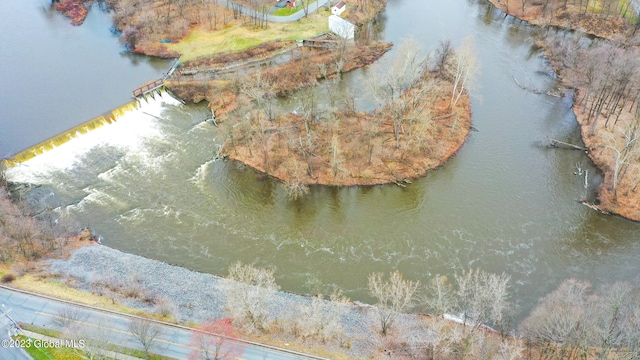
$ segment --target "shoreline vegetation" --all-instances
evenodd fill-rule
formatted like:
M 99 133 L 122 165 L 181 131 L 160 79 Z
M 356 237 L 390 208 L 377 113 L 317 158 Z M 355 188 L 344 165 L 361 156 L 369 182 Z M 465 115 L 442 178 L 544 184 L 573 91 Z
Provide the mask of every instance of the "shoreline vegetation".
M 444 359 L 456 359 L 463 355 L 489 354 L 490 358 L 501 358 L 499 353 L 522 353 L 523 341 L 516 338 L 505 338 L 481 322 L 494 322 L 498 319 L 483 317 L 463 326 L 456 317 L 447 317 L 437 312 L 432 316 L 408 313 L 416 306 L 424 306 L 417 302 L 418 282 L 406 280 L 397 271 L 388 277 L 373 273 L 369 278 L 372 296 L 378 300 L 376 306 L 350 301 L 336 287 L 316 284 L 311 294 L 301 295 L 280 291 L 273 270 L 238 263 L 230 265 L 227 278 L 194 271 L 159 261 L 121 252 L 99 244 L 89 229 L 75 230 L 77 224 L 51 221 L 32 215 L 38 210 L 27 204 L 13 203 L 3 183 L 0 190 L 0 276 L 2 285 L 43 294 L 66 300 L 163 321 L 194 327 L 212 321 L 226 321 L 238 337 L 333 359 L 384 358 L 392 354 L 394 359 L 413 358 L 435 351 Z M 83 339 L 97 342 L 84 350 L 89 356 L 98 354 L 104 349 L 120 351 L 111 345 L 92 338 L 92 327 L 61 327 L 57 335 L 66 340 Z M 509 277 L 471 271 L 455 281 L 474 281 L 482 288 L 492 285 L 477 276 L 494 277 L 506 285 Z M 75 323 L 81 317 L 86 324 L 91 319 L 76 311 L 61 311 L 51 325 Z M 503 287 L 482 300 L 487 307 L 499 301 L 503 307 L 508 299 L 507 288 Z M 203 358 L 229 345 L 220 344 L 220 348 L 194 348 L 193 358 Z M 403 306 L 396 306 L 395 291 L 402 288 Z M 450 293 L 446 278 L 440 277 L 437 283 Z M 453 304 L 438 306 L 436 311 L 453 311 Z M 423 290 L 431 293 L 435 290 L 428 286 Z M 438 340 L 431 337 L 435 331 L 439 334 Z M 14 193 L 21 191 L 8 186 Z
M 633 40 L 637 43 L 638 39 L 632 39 L 640 27 L 638 16 L 639 9 L 634 8 L 634 0 L 542 0 L 538 1 L 522 0 L 487 0 L 504 13 L 519 19 L 544 28 L 551 26 L 574 30 L 608 40 L 624 41 Z
M 634 221 L 640 221 L 640 140 L 640 112 L 639 108 L 640 96 L 640 51 L 638 45 L 640 41 L 640 3 L 629 1 L 599 1 L 592 2 L 575 0 L 561 1 L 543 1 L 534 5 L 521 2 L 500 0 L 489 0 L 499 9 L 505 13 L 547 29 L 552 25 L 578 31 L 569 35 L 547 31 L 534 42 L 541 48 L 565 87 L 573 91 L 573 111 L 581 130 L 581 136 L 588 155 L 605 176 L 597 191 L 597 202 L 593 203 L 586 200 L 586 188 L 588 184 L 588 174 L 578 169 L 579 174 L 585 176 L 585 197 L 580 201 L 593 209 L 607 213 L 613 213 Z M 583 41 L 583 32 L 600 37 L 588 42 Z
M 332 345 L 342 353 L 328 353 L 336 358 L 352 358 L 352 354 L 369 358 L 439 358 L 444 359 L 477 358 L 515 359 L 522 358 L 562 358 L 575 355 L 587 358 L 640 357 L 639 332 L 636 319 L 640 316 L 640 292 L 624 284 L 616 284 L 593 291 L 588 283 L 572 280 L 564 281 L 557 290 L 543 298 L 541 302 L 523 322 L 519 330 L 526 339 L 504 336 L 512 332 L 514 311 L 508 300 L 509 278 L 505 275 L 493 275 L 476 270 L 456 275 L 452 282 L 436 274 L 424 287 L 426 307 L 433 317 L 405 315 L 408 311 L 415 311 L 415 297 L 419 284 L 405 279 L 397 272 L 390 274 L 388 280 L 381 274 L 369 275 L 369 288 L 378 305 L 352 304 L 349 311 L 369 321 L 349 323 L 350 329 L 335 324 L 331 319 L 344 319 L 345 313 L 338 316 L 323 305 L 332 304 L 343 309 L 344 299 L 339 292 L 321 291 L 337 295 L 326 302 L 321 298 L 297 297 L 301 302 L 295 310 L 284 308 L 287 313 L 316 315 L 312 316 L 297 316 L 296 321 L 312 319 L 316 322 L 298 323 L 275 322 L 270 326 L 261 326 L 237 312 L 238 324 L 253 338 L 287 345 L 291 339 L 305 347 Z M 3 176 L 0 172 L 0 256 L 2 283 L 19 285 L 21 281 L 37 291 L 68 292 L 63 296 L 74 300 L 85 298 L 99 299 L 109 302 L 131 301 L 166 319 L 179 313 L 178 309 L 192 311 L 194 302 L 173 303 L 149 301 L 147 294 L 164 293 L 166 286 L 179 284 L 183 281 L 163 282 L 162 272 L 149 271 L 160 278 L 139 279 L 130 290 L 123 287 L 123 279 L 133 278 L 139 274 L 124 265 L 137 266 L 147 271 L 162 266 L 171 273 L 186 269 L 120 252 L 101 246 L 72 246 L 90 241 L 93 237 L 88 230 L 79 234 L 76 242 L 70 239 L 69 234 L 75 234 L 77 225 L 64 222 L 35 220 L 34 212 L 19 208 L 8 200 Z M 230 289 L 235 289 L 237 295 L 246 295 L 246 289 L 267 298 L 279 288 L 273 281 L 273 271 L 240 265 L 230 267 Z M 427 72 L 417 72 L 419 79 L 429 78 L 434 82 L 447 81 L 437 77 L 451 77 L 442 71 L 446 65 L 453 53 L 445 41 Z M 395 100 L 422 105 L 424 100 L 418 94 L 429 89 L 435 91 L 439 87 L 417 82 L 409 90 L 400 92 L 392 86 Z M 598 100 L 598 92 L 584 92 L 583 108 L 578 112 L 593 113 L 587 109 L 600 111 L 608 101 Z M 466 91 L 454 85 L 465 76 L 453 76 L 453 87 L 447 108 L 455 109 L 454 100 L 462 105 L 467 98 Z M 396 122 L 394 131 L 387 121 L 387 131 L 393 134 L 393 143 L 400 144 L 400 135 L 409 132 L 409 124 Z M 356 339 L 367 348 L 355 349 L 354 342 L 346 341 L 343 331 L 368 331 Z M 258 283 L 242 277 L 242 273 L 260 273 L 270 281 Z M 592 129 L 608 125 L 608 117 L 590 119 Z M 147 50 L 166 53 L 166 48 L 151 41 Z M 197 306 L 208 307 L 211 293 L 222 292 L 206 292 Z M 284 329 L 288 331 L 275 341 L 270 329 Z M 393 109 L 381 106 L 381 116 L 392 116 Z M 196 280 L 197 284 L 187 288 L 201 290 L 206 281 Z M 68 294 L 69 289 L 78 287 L 85 290 L 79 293 Z M 54 266 L 60 271 L 56 274 L 42 270 Z M 173 11 L 169 1 L 163 5 L 169 15 Z M 88 274 L 96 265 L 103 266 L 99 272 Z M 113 261 L 96 260 L 103 256 L 111 256 Z M 494 326 L 499 333 L 487 330 L 486 324 Z M 108 268 L 109 264 L 117 264 L 117 260 L 124 261 L 122 265 Z M 615 106 L 610 113 L 621 114 L 620 108 Z M 621 124 L 620 114 L 610 120 Z M 189 276 L 207 275 L 191 271 Z M 166 15 L 167 23 L 172 24 L 172 16 Z M 459 313 L 462 317 L 451 317 L 450 313 Z M 594 349 L 588 344 L 603 344 Z M 226 306 L 241 308 L 239 303 Z M 207 96 L 195 93 L 194 98 Z M 406 112 L 399 112 L 403 121 Z M 329 311 L 330 318 L 321 317 Z M 68 267 L 72 262 L 76 272 Z M 43 257 L 54 254 L 59 258 Z M 242 282 L 253 285 L 238 286 Z M 112 5 L 121 0 L 110 0 Z M 459 320 L 465 325 L 454 325 Z M 325 82 L 330 76 L 321 76 Z M 327 350 L 320 350 L 327 357 Z
M 294 200 L 305 193 L 310 185 L 351 186 L 395 183 L 402 186 L 440 166 L 456 153 L 465 141 L 471 128 L 471 107 L 467 89 L 477 68 L 469 46 L 456 52 L 448 41 L 437 59 L 420 57 L 421 49 L 414 43 L 405 46 L 395 63 L 385 62 L 374 80 L 362 87 L 375 102 L 378 110 L 366 112 L 357 109 L 355 96 L 339 87 L 342 74 L 377 62 L 393 44 L 369 40 L 370 36 L 361 36 L 355 41 L 328 34 L 328 6 L 307 15 L 308 2 L 301 5 L 306 16 L 292 23 L 268 23 L 266 19 L 272 3 L 261 0 L 248 0 L 226 3 L 183 0 L 178 4 L 145 0 L 106 0 L 113 13 L 114 24 L 122 32 L 121 41 L 134 52 L 158 57 L 180 57 L 180 66 L 166 82 L 167 87 L 182 100 L 195 102 L 208 101 L 214 124 L 220 125 L 224 143 L 217 155 L 238 161 L 258 171 L 281 180 Z M 386 1 L 357 0 L 343 16 L 361 27 L 373 21 L 386 5 Z M 296 101 L 297 109 L 285 112 L 278 104 L 284 99 Z
M 52 3 L 56 3 L 55 5 L 55 9 L 71 19 L 71 24 L 78 26 L 82 24 L 86 18 L 88 14 L 88 9 L 86 3 L 88 3 L 92 0 L 53 0 Z
M 340 73 L 379 57 L 390 45 L 378 44 L 336 51 L 323 62 L 314 62 L 300 58 L 299 71 L 274 68 L 262 72 L 244 83 L 244 97 L 238 100 L 238 111 L 229 114 L 220 127 L 227 137 L 222 149 L 229 157 L 283 181 L 294 198 L 304 193 L 307 185 L 314 184 L 336 186 L 369 185 L 406 182 L 426 175 L 428 170 L 439 167 L 458 150 L 465 141 L 471 127 L 471 113 L 469 100 L 466 90 L 476 69 L 471 48 L 456 53 L 447 42 L 440 49 L 441 56 L 433 60 L 420 57 L 421 50 L 414 42 L 400 44 L 395 61 L 383 63 L 384 73 L 369 74 L 369 82 L 362 85 L 368 87 L 379 109 L 369 113 L 356 110 L 354 94 L 333 90 Z M 291 113 L 273 114 L 273 96 L 283 91 L 277 79 L 285 76 L 289 79 L 297 79 L 294 83 L 306 85 L 297 98 L 299 106 Z M 323 94 L 329 104 L 320 104 L 319 95 Z M 303 69 L 309 78 L 303 80 Z
M 333 359 L 513 359 L 564 359 L 578 354 L 584 359 L 637 358 L 640 354 L 640 331 L 637 320 L 640 315 L 640 290 L 628 283 L 609 284 L 595 289 L 587 282 L 574 279 L 564 280 L 556 290 L 545 296 L 515 331 L 514 317 L 516 310 L 510 298 L 510 279 L 508 275 L 472 270 L 456 273 L 451 280 L 439 275 L 430 276 L 425 284 L 406 279 L 397 271 L 387 274 L 373 273 L 368 276 L 368 288 L 374 305 L 350 301 L 334 286 L 315 284 L 310 293 L 304 296 L 280 291 L 274 270 L 238 263 L 232 264 L 225 278 L 118 251 L 98 244 L 89 230 L 73 231 L 74 225 L 34 218 L 30 205 L 12 203 L 3 183 L 0 192 L 0 276 L 3 285 L 81 303 L 209 331 L 223 329 L 234 338 L 241 338 Z M 92 346 L 83 349 L 88 356 L 97 355 L 105 349 L 123 353 L 128 350 L 112 346 L 103 332 L 95 332 L 95 326 L 69 325 L 83 318 L 83 323 L 91 322 L 85 313 L 62 309 L 51 324 L 58 338 L 91 341 Z M 227 342 L 204 348 L 196 344 L 189 358 L 206 358 L 233 345 Z M 194 333 L 193 339 L 199 345 L 201 333 Z M 224 324 L 224 328 L 208 327 L 209 324 Z

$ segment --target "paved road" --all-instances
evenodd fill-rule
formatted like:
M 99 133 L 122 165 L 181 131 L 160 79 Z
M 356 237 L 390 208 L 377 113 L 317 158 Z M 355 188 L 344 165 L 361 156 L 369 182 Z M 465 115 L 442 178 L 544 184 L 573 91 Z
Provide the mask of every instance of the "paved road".
M 31 360 L 32 358 L 23 350 L 21 348 L 8 345 L 12 339 L 12 335 L 15 335 L 16 331 L 14 321 L 8 308 L 0 303 L 0 342 L 2 345 L 0 349 L 1 358 L 9 360 Z
M 267 15 L 267 20 L 270 22 L 290 22 L 299 20 L 305 16 L 304 8 L 293 14 L 286 16 L 281 16 Z M 330 0 L 317 0 L 316 2 L 310 3 L 308 9 L 308 13 L 310 14 L 316 11 L 327 4 Z M 236 4 L 243 14 L 248 15 L 252 14 L 253 10 L 250 9 L 238 4 Z M 234 6 L 228 3 L 227 3 L 230 9 Z
M 88 338 L 97 337 L 110 343 L 131 348 L 142 349 L 141 345 L 127 329 L 132 317 L 115 313 L 77 306 L 48 298 L 22 293 L 0 286 L 0 304 L 5 304 L 4 308 L 16 322 L 31 324 L 56 330 L 62 330 L 62 326 L 55 321 L 63 311 L 71 311 L 78 320 L 73 323 L 80 324 L 85 330 L 82 335 Z M 159 324 L 162 333 L 156 338 L 152 352 L 179 359 L 186 359 L 191 352 L 198 349 L 190 346 L 192 331 L 182 327 Z M 280 351 L 266 347 L 249 344 L 241 344 L 244 350 L 239 359 L 261 359 L 280 360 L 309 359 L 314 357 Z M 30 359 L 16 353 L 7 359 Z M 5 360 L 5 349 L 0 349 L 0 358 Z

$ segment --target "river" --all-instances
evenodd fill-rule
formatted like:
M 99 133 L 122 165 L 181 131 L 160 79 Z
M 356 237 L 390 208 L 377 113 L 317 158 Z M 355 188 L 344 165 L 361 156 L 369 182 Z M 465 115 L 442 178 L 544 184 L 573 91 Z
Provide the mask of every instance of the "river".
M 640 273 L 640 225 L 615 216 L 602 215 L 576 202 L 584 193 L 577 167 L 590 170 L 590 199 L 599 176 L 584 152 L 540 147 L 548 137 L 579 144 L 580 140 L 569 98 L 534 94 L 519 87 L 514 80 L 542 90 L 555 90 L 557 83 L 544 60 L 527 42 L 536 29 L 495 11 L 486 1 L 391 0 L 380 22 L 382 38 L 397 44 L 411 36 L 427 50 L 434 50 L 440 40 L 449 39 L 457 45 L 470 35 L 482 68 L 471 91 L 474 131 L 458 154 L 439 169 L 403 189 L 394 185 L 354 188 L 314 187 L 302 201 L 289 201 L 279 183 L 261 177 L 237 163 L 212 160 L 221 138 L 212 125 L 201 122 L 209 115 L 203 105 L 182 105 L 170 99 L 153 100 L 118 120 L 113 126 L 96 130 L 9 172 L 10 180 L 39 184 L 28 195 L 33 203 L 53 208 L 61 216 L 72 216 L 102 235 L 104 245 L 204 272 L 225 275 L 227 266 L 238 260 L 276 269 L 277 280 L 284 290 L 300 293 L 312 292 L 319 283 L 338 285 L 353 299 L 370 301 L 366 289 L 368 273 L 401 270 L 407 278 L 427 282 L 437 274 L 452 276 L 470 267 L 510 274 L 520 317 L 563 280 L 572 277 L 589 280 L 595 284 L 636 279 Z M 83 27 L 71 27 L 64 18 L 50 12 L 45 2 L 0 3 L 7 20 L 0 23 L 2 44 L 9 44 L 15 68 L 1 85 L 0 151 L 8 154 L 61 131 L 125 102 L 132 89 L 145 80 L 157 77 L 171 65 L 124 54 L 109 30 L 108 16 L 94 8 Z M 348 75 L 345 82 L 358 97 L 361 80 L 383 62 Z M 23 41 L 34 41 L 34 36 L 55 44 L 21 53 Z M 70 121 L 63 126 L 35 113 L 47 110 Z M 26 28 L 19 42 L 5 29 Z M 71 55 L 59 49 L 67 47 L 82 49 Z M 19 96 L 4 98 L 19 84 Z M 101 51 L 100 60 L 91 56 L 92 51 Z M 41 109 L 32 109 L 42 101 L 48 102 Z M 64 35 L 63 43 L 53 41 Z M 89 94 L 87 88 L 101 90 Z

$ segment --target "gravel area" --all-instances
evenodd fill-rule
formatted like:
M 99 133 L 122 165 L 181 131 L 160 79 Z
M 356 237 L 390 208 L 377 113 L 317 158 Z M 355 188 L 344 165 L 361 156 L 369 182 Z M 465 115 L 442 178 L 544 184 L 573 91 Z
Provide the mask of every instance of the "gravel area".
M 87 291 L 115 298 L 128 306 L 150 312 L 160 312 L 165 308 L 177 318 L 184 321 L 201 322 L 207 319 L 218 319 L 230 317 L 225 292 L 225 286 L 239 286 L 235 282 L 209 274 L 192 271 L 184 268 L 126 253 L 101 245 L 88 245 L 75 250 L 68 259 L 51 260 L 49 264 L 50 271 L 70 280 L 74 287 Z M 339 314 L 339 327 L 342 335 L 325 345 L 346 353 L 353 358 L 369 358 L 380 344 L 374 330 L 377 323 L 375 308 L 362 304 L 347 304 L 324 302 L 326 306 L 323 311 Z M 284 292 L 275 292 L 268 305 L 269 317 L 275 320 L 285 328 L 304 317 L 303 309 L 310 309 L 311 298 Z M 415 316 L 403 316 L 400 321 L 414 324 L 403 324 L 414 328 L 418 321 Z M 278 339 L 292 342 L 303 341 L 289 334 Z

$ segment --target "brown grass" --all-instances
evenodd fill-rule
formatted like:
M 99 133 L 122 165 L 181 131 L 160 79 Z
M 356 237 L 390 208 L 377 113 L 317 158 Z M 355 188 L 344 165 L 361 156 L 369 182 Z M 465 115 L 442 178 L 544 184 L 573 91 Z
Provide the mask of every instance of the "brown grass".
M 373 114 L 357 113 L 344 109 L 333 114 L 334 120 L 323 119 L 309 126 L 313 144 L 309 147 L 300 143 L 307 140 L 306 128 L 300 115 L 284 114 L 272 122 L 258 115 L 248 122 L 240 123 L 229 122 L 226 126 L 234 127 L 232 134 L 233 140 L 224 144 L 230 158 L 240 161 L 258 170 L 288 183 L 301 184 L 317 184 L 337 186 L 368 185 L 390 183 L 422 177 L 430 170 L 440 166 L 459 149 L 466 139 L 471 126 L 471 115 L 469 98 L 466 94 L 452 111 L 449 107 L 450 83 L 440 80 L 436 92 L 423 100 L 428 108 L 414 124 L 405 124 L 397 146 L 394 138 L 393 123 L 389 116 L 389 109 L 382 109 Z
M 347 2 L 347 10 L 343 13 L 342 17 L 351 22 L 358 25 L 362 25 L 374 18 L 378 14 L 386 7 L 387 0 L 360 0 L 358 1 L 364 5 L 360 7 L 356 6 L 356 2 Z
M 488 0 L 495 6 L 502 11 L 519 19 L 541 26 L 554 26 L 581 31 L 585 33 L 608 39 L 617 39 L 623 36 L 629 36 L 633 31 L 633 25 L 620 15 L 614 14 L 605 14 L 580 11 L 577 5 L 570 3 L 565 7 L 559 5 L 555 11 L 549 6 L 545 12 L 543 5 L 544 1 L 528 2 L 524 8 L 524 12 L 520 1 L 510 0 L 508 12 L 505 0 Z
M 622 138 L 614 135 L 626 127 L 630 121 L 638 121 L 633 114 L 623 111 L 617 125 L 605 127 L 605 121 L 600 121 L 592 137 L 591 132 L 592 123 L 588 121 L 588 115 L 581 106 L 575 105 L 574 110 L 578 122 L 581 127 L 581 133 L 583 141 L 589 150 L 588 154 L 594 163 L 604 174 L 604 180 L 598 189 L 599 208 L 605 211 L 617 214 L 635 221 L 640 221 L 640 188 L 637 183 L 638 173 L 635 169 L 640 169 L 640 162 L 637 158 L 622 175 L 618 181 L 616 195 L 614 197 L 613 184 L 615 161 L 615 154 L 604 146 L 608 138 L 612 136 L 623 142 Z M 578 98 L 575 103 L 580 103 Z
M 5 284 L 13 282 L 16 278 L 16 277 L 14 274 L 10 273 L 5 273 L 0 280 L 0 283 Z
M 332 76 L 337 74 L 337 69 L 330 64 L 335 64 L 340 55 L 337 51 L 327 50 L 319 50 L 307 48 L 302 48 L 300 53 L 295 59 L 284 65 L 270 68 L 262 71 L 260 76 L 267 81 L 275 84 L 275 92 L 280 96 L 285 96 L 294 90 L 314 84 L 325 75 Z M 378 59 L 391 48 L 392 44 L 388 43 L 379 42 L 374 44 L 350 47 L 345 54 L 345 62 L 341 72 L 348 72 L 363 67 L 372 63 Z M 326 65 L 326 74 L 323 75 L 320 69 L 322 65 Z
M 293 60 L 283 65 L 263 70 L 260 76 L 270 82 L 274 83 L 274 91 L 280 96 L 285 96 L 294 90 L 314 84 L 324 76 L 336 76 L 337 70 L 334 66 L 327 65 L 324 75 L 320 70 L 321 65 L 332 64 L 340 54 L 330 50 L 318 50 L 307 48 L 301 48 Z M 210 103 L 210 107 L 219 118 L 236 109 L 240 84 L 245 78 L 234 77 L 223 79 L 195 80 L 191 75 L 184 75 L 179 72 L 168 80 L 166 84 L 172 92 L 185 101 L 198 102 L 206 100 Z M 379 58 L 391 48 L 392 43 L 372 43 L 374 44 L 351 47 L 345 53 L 345 62 L 342 71 L 347 72 L 370 64 Z M 197 67 L 204 71 L 209 68 L 209 59 L 186 63 L 192 65 L 186 69 Z M 243 59 L 247 57 L 241 54 L 235 54 L 237 58 Z M 210 60 L 215 68 L 218 60 Z
M 278 51 L 295 45 L 295 41 L 277 41 L 264 43 L 252 48 L 240 52 L 224 54 L 220 54 L 196 60 L 188 61 L 181 64 L 180 70 L 188 70 L 201 67 L 212 68 L 216 68 L 226 66 L 231 63 L 265 58 Z
M 88 13 L 88 8 L 84 5 L 90 0 L 63 0 L 55 5 L 56 10 L 60 12 L 70 18 L 73 25 L 81 25 L 84 21 Z

